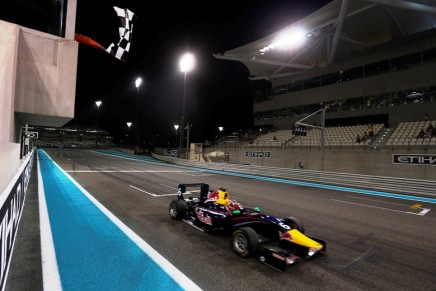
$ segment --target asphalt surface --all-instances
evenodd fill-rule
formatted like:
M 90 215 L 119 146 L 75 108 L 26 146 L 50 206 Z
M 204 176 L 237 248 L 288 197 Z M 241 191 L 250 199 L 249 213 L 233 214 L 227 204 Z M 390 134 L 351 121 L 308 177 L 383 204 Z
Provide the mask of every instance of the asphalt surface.
M 435 204 L 300 186 L 212 173 L 170 165 L 150 159 L 139 161 L 134 157 L 122 158 L 91 151 L 76 150 L 49 149 L 45 150 L 57 164 L 118 218 L 183 273 L 204 290 L 436 290 L 436 223 Z M 178 183 L 208 183 L 212 189 L 225 186 L 233 199 L 246 206 L 260 206 L 261 211 L 279 217 L 296 216 L 304 222 L 306 233 L 327 241 L 327 253 L 292 266 L 282 273 L 262 264 L 254 258 L 242 259 L 236 256 L 230 248 L 230 238 L 223 235 L 212 235 L 201 232 L 185 223 L 172 220 L 168 214 L 168 205 L 175 196 Z M 42 290 L 42 276 L 40 252 L 38 204 L 36 172 L 34 167 L 14 250 L 5 290 Z
M 37 166 L 35 162 L 33 165 L 27 193 L 23 210 L 15 242 L 7 282 L 6 280 L 5 290 L 32 290 L 36 291 L 43 290 L 42 275 L 41 252 L 39 220 L 38 197 Z

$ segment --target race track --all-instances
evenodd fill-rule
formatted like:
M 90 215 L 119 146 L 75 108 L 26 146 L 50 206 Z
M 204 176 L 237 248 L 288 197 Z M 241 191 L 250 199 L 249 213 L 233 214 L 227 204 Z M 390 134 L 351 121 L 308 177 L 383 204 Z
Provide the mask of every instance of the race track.
M 148 157 L 119 155 L 102 152 L 79 150 L 44 149 L 50 157 L 58 165 L 111 213 L 182 273 L 203 290 L 426 290 L 436 290 L 436 227 L 435 200 L 423 201 L 391 198 L 295 185 L 214 173 L 164 163 Z M 259 206 L 263 212 L 279 217 L 296 216 L 304 222 L 306 233 L 327 241 L 327 253 L 307 261 L 300 262 L 281 273 L 261 263 L 254 258 L 242 259 L 236 256 L 230 248 L 230 237 L 206 234 L 180 221 L 173 221 L 168 214 L 168 207 L 171 200 L 175 198 L 178 183 L 207 183 L 213 189 L 225 186 L 232 198 L 246 206 Z M 20 277 L 12 267 L 11 271 L 15 280 Z M 105 246 L 107 257 L 111 255 L 111 249 Z M 81 236 L 79 227 L 74 235 Z M 20 227 L 19 233 L 26 230 Z

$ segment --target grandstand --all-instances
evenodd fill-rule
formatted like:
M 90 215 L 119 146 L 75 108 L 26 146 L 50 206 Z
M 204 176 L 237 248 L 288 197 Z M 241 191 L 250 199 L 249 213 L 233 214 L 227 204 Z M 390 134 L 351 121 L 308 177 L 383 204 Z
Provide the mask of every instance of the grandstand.
M 246 147 L 275 147 L 304 146 L 319 146 L 321 143 L 321 131 L 313 130 L 299 129 L 298 131 L 286 130 L 280 130 L 261 135 L 255 139 L 252 143 L 247 144 Z M 331 127 L 326 127 L 324 133 L 324 146 L 344 146 L 355 145 L 359 146 L 370 145 L 375 142 L 376 139 L 367 139 L 359 142 L 355 139 L 358 135 L 363 137 L 368 130 L 366 125 L 355 125 L 357 126 Z M 382 132 L 384 128 L 384 124 L 374 124 L 374 135 L 379 136 Z
M 430 121 L 403 122 L 402 121 L 385 144 L 393 148 L 404 146 L 408 147 L 415 146 L 419 146 L 427 148 L 431 148 L 436 147 L 436 133 L 433 129 L 431 134 L 425 135 L 422 137 L 418 137 L 421 130 L 425 132 L 430 124 L 436 125 L 436 120 Z
M 230 157 L 229 162 L 294 168 L 298 161 L 303 161 L 306 169 L 349 172 L 363 174 L 435 179 L 434 168 L 436 157 L 436 135 L 417 138 L 421 129 L 431 123 L 436 127 L 436 120 L 424 120 L 424 115 L 436 113 L 436 28 L 436 9 L 434 1 L 421 1 L 334 0 L 318 10 L 272 34 L 243 46 L 214 55 L 217 59 L 240 62 L 248 68 L 254 89 L 253 104 L 254 123 L 257 136 L 252 141 L 236 144 L 230 149 L 226 143 L 218 144 Z M 300 46 L 291 49 L 281 46 L 280 37 L 296 32 L 304 32 Z M 395 157 L 398 153 L 420 156 L 428 164 L 408 165 L 397 165 Z M 374 137 L 358 142 L 357 135 L 361 138 L 372 124 Z M 320 110 L 324 113 L 322 119 L 319 115 L 311 116 Z M 300 120 L 305 120 L 309 126 L 301 126 Z
M 249 69 L 254 89 L 254 125 L 259 130 L 267 131 L 292 129 L 293 124 L 304 117 L 322 108 L 326 109 L 326 125 L 353 125 L 375 123 L 384 123 L 385 127 L 394 128 L 401 122 L 421 121 L 425 113 L 436 112 L 436 81 L 433 77 L 436 69 L 436 30 L 433 25 L 436 21 L 435 7 L 428 1 L 421 1 L 422 7 L 406 1 L 401 6 L 395 1 L 373 1 L 361 0 L 349 1 L 335 0 L 309 15 L 270 35 L 241 47 L 215 55 L 218 59 L 240 61 Z M 281 50 L 276 48 L 277 37 L 296 28 L 305 29 L 305 42 L 296 49 Z

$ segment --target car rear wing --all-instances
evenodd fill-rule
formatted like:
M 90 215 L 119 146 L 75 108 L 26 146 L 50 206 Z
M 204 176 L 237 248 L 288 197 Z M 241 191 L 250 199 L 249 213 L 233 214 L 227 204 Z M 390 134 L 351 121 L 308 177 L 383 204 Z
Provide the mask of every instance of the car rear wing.
M 199 199 L 202 200 L 206 200 L 208 196 L 209 192 L 209 185 L 204 183 L 188 183 L 186 184 L 179 184 L 178 187 L 178 199 L 180 199 L 184 200 L 184 193 L 191 193 L 200 191 L 199 192 Z

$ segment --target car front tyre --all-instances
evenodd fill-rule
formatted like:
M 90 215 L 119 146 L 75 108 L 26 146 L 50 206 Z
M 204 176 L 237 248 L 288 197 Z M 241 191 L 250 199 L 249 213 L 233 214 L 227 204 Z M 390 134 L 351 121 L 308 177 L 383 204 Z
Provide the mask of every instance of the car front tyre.
M 232 248 L 235 253 L 239 256 L 244 258 L 255 255 L 260 252 L 260 245 L 257 234 L 252 228 L 247 227 L 243 227 L 233 232 L 232 241 Z

